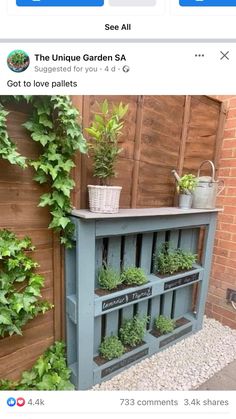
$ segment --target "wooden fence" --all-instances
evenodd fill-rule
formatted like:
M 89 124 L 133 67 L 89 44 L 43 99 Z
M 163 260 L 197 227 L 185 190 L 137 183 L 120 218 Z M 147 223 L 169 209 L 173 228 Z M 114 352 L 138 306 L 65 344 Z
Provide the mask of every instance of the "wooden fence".
M 125 208 L 171 206 L 173 202 L 175 184 L 170 172 L 175 167 L 180 173 L 190 171 L 195 173 L 200 162 L 205 159 L 213 159 L 217 165 L 225 114 L 225 110 L 220 101 L 205 96 L 112 96 L 107 99 L 115 103 L 129 103 L 129 111 L 126 118 L 124 133 L 120 141 L 123 148 L 117 167 L 118 175 L 114 183 L 122 185 L 121 206 Z M 44 189 L 33 181 L 33 170 L 29 168 L 24 170 L 10 164 L 6 161 L 0 159 L 0 228 L 10 228 L 21 236 L 28 234 L 37 248 L 33 256 L 41 266 L 39 271 L 45 276 L 46 282 L 43 297 L 53 302 L 55 309 L 27 324 L 23 337 L 15 336 L 0 340 L 0 378 L 17 378 L 20 372 L 31 366 L 34 361 L 54 340 L 64 336 L 64 288 L 63 253 L 57 236 L 47 229 L 50 217 L 48 209 L 38 207 L 39 198 Z M 34 157 L 39 151 L 38 145 L 33 142 L 21 124 L 26 121 L 30 109 L 14 106 L 11 110 L 8 120 L 9 133 L 16 143 L 20 151 L 29 157 Z M 74 172 L 76 187 L 72 197 L 73 205 L 79 208 L 87 208 L 87 183 L 94 182 L 91 175 L 91 162 L 87 157 L 77 154 Z M 101 102 L 105 97 L 85 96 L 73 96 L 73 102 L 80 110 L 84 127 L 88 126 L 96 108 L 96 102 Z

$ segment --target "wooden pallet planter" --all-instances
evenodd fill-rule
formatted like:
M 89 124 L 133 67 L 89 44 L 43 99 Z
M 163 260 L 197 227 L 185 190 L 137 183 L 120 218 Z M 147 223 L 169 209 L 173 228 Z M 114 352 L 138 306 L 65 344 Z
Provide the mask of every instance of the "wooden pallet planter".
M 217 214 L 217 210 L 181 210 L 177 208 L 146 209 L 122 210 L 117 214 L 108 215 L 91 213 L 85 210 L 73 210 L 72 219 L 75 225 L 75 248 L 66 252 L 66 300 L 67 322 L 67 348 L 68 364 L 72 371 L 72 380 L 78 390 L 87 389 L 118 373 L 137 362 L 173 344 L 187 336 L 201 329 L 207 293 Z M 117 335 L 122 322 L 133 317 L 137 313 L 141 316 L 150 316 L 143 344 L 128 351 L 118 359 L 114 359 L 100 365 L 96 361 L 101 343 L 105 336 Z M 204 241 L 201 260 L 192 270 L 161 278 L 152 273 L 153 252 L 163 243 L 168 241 L 176 247 L 197 253 L 199 246 L 199 232 L 204 227 Z M 144 270 L 149 281 L 141 286 L 126 288 L 100 297 L 95 291 L 98 287 L 97 274 L 104 261 L 118 271 L 123 267 L 137 266 Z M 154 319 L 161 314 L 177 320 L 177 326 L 172 333 L 158 336 L 153 332 Z

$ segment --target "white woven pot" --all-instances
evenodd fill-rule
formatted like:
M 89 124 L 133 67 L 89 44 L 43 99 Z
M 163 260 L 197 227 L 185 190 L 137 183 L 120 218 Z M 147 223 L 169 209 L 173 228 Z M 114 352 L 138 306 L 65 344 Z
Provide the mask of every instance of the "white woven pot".
M 92 185 L 88 185 L 90 211 L 100 213 L 117 213 L 119 210 L 119 202 L 120 194 L 122 187 L 118 186 L 104 186 Z

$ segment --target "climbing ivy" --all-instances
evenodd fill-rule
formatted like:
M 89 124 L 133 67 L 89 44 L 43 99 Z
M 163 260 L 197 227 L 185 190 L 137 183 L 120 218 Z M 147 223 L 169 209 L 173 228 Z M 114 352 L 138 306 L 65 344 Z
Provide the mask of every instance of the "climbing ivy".
M 34 365 L 31 370 L 23 372 L 20 380 L 14 382 L 9 380 L 0 380 L 0 390 L 64 390 L 73 390 L 74 388 L 70 381 L 71 372 L 66 364 L 65 351 L 65 344 L 62 342 L 56 342 L 41 356 L 40 356 Z
M 22 328 L 27 322 L 35 317 L 40 313 L 44 313 L 53 306 L 47 302 L 40 300 L 41 295 L 40 291 L 44 284 L 44 278 L 34 271 L 39 265 L 28 256 L 26 252 L 34 250 L 30 238 L 26 237 L 22 239 L 18 239 L 14 233 L 4 229 L 0 231 L 0 336 L 5 337 L 5 335 L 22 334 Z
M 23 125 L 30 133 L 32 140 L 41 144 L 42 148 L 42 152 L 37 159 L 27 161 L 26 158 L 19 155 L 14 144 L 8 137 L 6 125 L 6 119 L 7 113 L 2 105 L 8 101 L 12 101 L 12 97 L 1 97 L 0 120 L 2 120 L 0 135 L 0 155 L 4 158 L 8 159 L 10 163 L 19 165 L 24 168 L 27 163 L 34 168 L 36 173 L 34 180 L 41 184 L 50 184 L 51 191 L 41 196 L 39 206 L 44 207 L 49 205 L 52 218 L 49 228 L 52 228 L 61 233 L 61 242 L 69 248 L 71 245 L 71 238 L 73 234 L 73 225 L 68 215 L 71 210 L 70 194 L 75 185 L 74 181 L 71 177 L 71 170 L 75 165 L 73 161 L 74 154 L 78 150 L 82 153 L 86 153 L 87 149 L 87 143 L 83 136 L 80 125 L 78 121 L 79 112 L 72 104 L 69 96 L 15 96 L 13 101 L 20 102 L 25 101 L 30 104 L 33 110 L 28 121 Z M 9 143 L 8 149 L 4 148 L 4 137 Z M 14 153 L 18 153 L 14 160 Z
M 26 164 L 26 158 L 20 155 L 17 151 L 16 146 L 11 139 L 8 134 L 7 129 L 7 116 L 9 112 L 6 111 L 1 103 L 0 104 L 0 154 L 2 158 L 7 160 L 12 164 L 17 164 L 24 169 L 27 165 Z

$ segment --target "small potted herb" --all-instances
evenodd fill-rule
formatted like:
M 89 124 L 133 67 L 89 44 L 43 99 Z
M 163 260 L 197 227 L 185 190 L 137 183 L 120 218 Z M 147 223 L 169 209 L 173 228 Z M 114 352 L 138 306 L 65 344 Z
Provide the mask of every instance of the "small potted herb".
M 119 331 L 120 338 L 123 344 L 132 347 L 134 347 L 142 343 L 146 332 L 146 326 L 149 319 L 149 317 L 148 316 L 140 317 L 136 314 L 132 319 L 126 320 L 121 327 Z
M 179 195 L 179 207 L 183 209 L 190 209 L 192 205 L 193 195 L 193 193 L 196 188 L 198 184 L 198 180 L 196 176 L 192 174 L 186 174 L 180 178 L 177 173 L 174 169 L 172 172 L 174 175 L 176 179 L 177 183 L 177 191 Z
M 175 326 L 175 322 L 174 320 L 169 318 L 162 315 L 159 316 L 159 317 L 155 319 L 154 324 L 155 329 L 157 329 L 160 333 L 161 334 L 165 334 L 170 333 L 174 330 Z
M 124 125 L 124 117 L 128 110 L 128 105 L 124 105 L 121 103 L 110 108 L 107 100 L 104 101 L 99 108 L 100 112 L 95 114 L 91 125 L 86 130 L 92 140 L 89 144 L 89 150 L 93 159 L 93 176 L 98 179 L 100 185 L 88 185 L 89 197 L 90 211 L 101 213 L 117 213 L 119 209 L 119 200 L 122 187 L 120 186 L 111 186 L 111 179 L 116 176 L 115 166 L 119 155 L 122 150 L 119 146 L 118 141 Z
M 123 281 L 119 273 L 109 266 L 104 266 L 99 270 L 98 275 L 98 282 L 101 289 L 108 290 L 110 291 L 116 289 Z
M 108 336 L 110 337 L 105 337 L 99 348 L 100 357 L 101 356 L 107 360 L 112 360 L 112 359 L 121 357 L 124 354 L 125 350 L 124 346 L 120 340 L 117 336 Z
M 193 265 L 197 260 L 197 255 L 192 253 L 193 252 L 186 251 L 182 249 L 175 249 L 168 243 L 163 243 L 161 247 L 155 253 L 153 259 L 153 269 L 155 274 L 167 275 L 171 275 L 179 272 L 192 269 Z
M 126 285 L 139 286 L 144 284 L 148 282 L 147 276 L 146 275 L 142 268 L 136 267 L 129 267 L 124 269 L 121 275 L 121 279 L 124 284 Z

